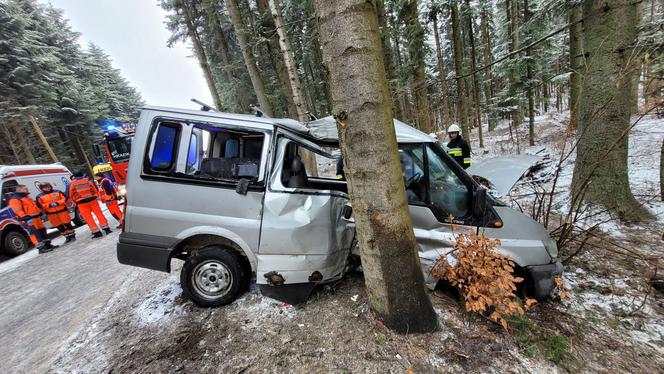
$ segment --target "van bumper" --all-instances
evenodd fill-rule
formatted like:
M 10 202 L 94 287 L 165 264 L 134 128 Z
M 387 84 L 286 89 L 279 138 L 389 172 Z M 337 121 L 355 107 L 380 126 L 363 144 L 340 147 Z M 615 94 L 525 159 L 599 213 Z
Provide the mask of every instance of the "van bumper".
M 136 266 L 159 271 L 170 272 L 170 261 L 172 248 L 174 248 L 178 241 L 176 238 L 134 233 L 121 233 L 119 239 L 117 246 L 117 256 L 119 263 L 127 265 Z
M 550 264 L 529 266 L 525 268 L 529 272 L 533 282 L 535 297 L 540 300 L 549 298 L 556 286 L 554 277 L 562 275 L 563 269 L 562 263 L 559 261 Z

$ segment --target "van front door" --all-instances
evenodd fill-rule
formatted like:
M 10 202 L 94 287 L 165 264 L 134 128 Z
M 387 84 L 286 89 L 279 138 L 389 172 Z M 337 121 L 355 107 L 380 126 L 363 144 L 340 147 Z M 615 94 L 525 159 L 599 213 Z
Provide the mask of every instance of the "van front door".
M 319 146 L 285 130 L 279 130 L 275 141 L 276 147 L 264 202 L 259 250 L 257 258 L 257 284 L 262 285 L 273 285 L 315 284 L 321 281 L 330 281 L 342 276 L 354 235 L 354 224 L 343 216 L 349 201 L 345 180 L 336 179 L 336 167 L 339 156 L 334 156 Z M 303 165 L 301 156 L 305 151 L 315 154 L 318 165 L 318 172 L 315 176 Z

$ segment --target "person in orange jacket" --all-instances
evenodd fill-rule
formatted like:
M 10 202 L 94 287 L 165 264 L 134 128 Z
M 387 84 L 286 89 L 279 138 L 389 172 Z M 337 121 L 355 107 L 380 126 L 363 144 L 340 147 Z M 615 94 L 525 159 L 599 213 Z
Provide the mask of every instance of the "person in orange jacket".
M 9 206 L 16 215 L 23 226 L 29 232 L 32 243 L 37 247 L 40 254 L 49 252 L 58 246 L 51 245 L 51 243 L 47 236 L 47 232 L 44 223 L 41 218 L 42 211 L 37 205 L 35 201 L 29 196 L 28 188 L 24 185 L 17 185 L 9 200 Z
M 68 195 L 71 200 L 76 203 L 80 212 L 93 234 L 92 239 L 103 237 L 100 227 L 108 234 L 112 232 L 97 200 L 99 193 L 95 185 L 91 180 L 84 176 L 83 172 L 79 170 L 73 173 L 73 178 L 68 191 Z M 93 218 L 93 213 L 99 222 L 99 227 L 95 222 Z
M 75 231 L 71 223 L 71 217 L 66 205 L 67 196 L 62 191 L 54 190 L 51 184 L 46 182 L 39 184 L 39 188 L 42 192 L 36 196 L 35 200 L 38 207 L 45 212 L 49 221 L 53 227 L 57 228 L 61 235 L 66 236 L 65 244 L 76 240 L 75 235 Z
M 97 173 L 94 177 L 99 186 L 99 193 L 101 201 L 106 204 L 109 211 L 113 216 L 119 223 L 117 229 L 121 227 L 123 216 L 122 212 L 119 207 L 118 201 L 119 195 L 117 188 L 111 180 L 107 178 L 101 173 Z

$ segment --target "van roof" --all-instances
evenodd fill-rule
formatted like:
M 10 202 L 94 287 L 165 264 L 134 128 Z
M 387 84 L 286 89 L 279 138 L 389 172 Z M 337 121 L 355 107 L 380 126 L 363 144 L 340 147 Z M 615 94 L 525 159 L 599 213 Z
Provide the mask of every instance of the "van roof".
M 144 110 L 184 114 L 192 116 L 201 116 L 209 118 L 228 119 L 240 121 L 251 122 L 265 126 L 278 126 L 322 142 L 330 143 L 334 143 L 338 142 L 338 138 L 336 122 L 332 116 L 324 117 L 304 124 L 293 119 L 283 118 L 258 117 L 254 115 L 184 109 L 180 109 L 155 106 L 144 106 Z M 436 141 L 432 137 L 399 120 L 394 119 L 394 123 L 398 142 L 403 143 L 411 143 L 432 142 Z
M 63 165 L 59 163 L 52 163 L 54 164 L 36 165 L 0 165 L 0 180 L 11 175 L 11 177 L 22 176 L 45 174 L 65 173 L 69 173 L 69 170 Z

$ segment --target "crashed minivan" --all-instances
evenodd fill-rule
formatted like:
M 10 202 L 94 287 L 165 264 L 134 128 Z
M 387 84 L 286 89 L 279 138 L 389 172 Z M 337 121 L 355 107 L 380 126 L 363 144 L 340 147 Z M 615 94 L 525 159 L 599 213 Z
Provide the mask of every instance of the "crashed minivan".
M 305 300 L 316 285 L 340 279 L 348 269 L 355 242 L 355 228 L 346 183 L 339 175 L 337 130 L 333 119 L 328 117 L 304 124 L 294 120 L 269 118 L 247 115 L 153 107 L 144 107 L 141 113 L 128 168 L 125 221 L 117 248 L 119 263 L 170 272 L 172 259 L 182 259 L 181 284 L 185 295 L 200 306 L 217 306 L 230 303 L 244 291 L 253 277 L 263 294 L 294 304 Z M 395 119 L 395 126 L 405 184 L 422 266 L 428 285 L 434 287 L 437 281 L 427 273 L 435 261 L 453 248 L 456 234 L 477 228 L 488 236 L 502 241 L 498 251 L 514 261 L 535 297 L 546 298 L 555 287 L 554 277 L 563 273 L 556 246 L 543 226 L 491 196 L 445 152 L 442 145 L 427 135 Z M 314 153 L 318 166 L 315 174 L 306 168 L 301 156 L 304 152 Z

